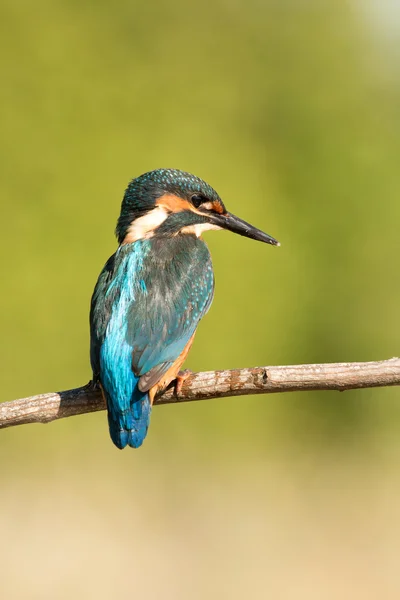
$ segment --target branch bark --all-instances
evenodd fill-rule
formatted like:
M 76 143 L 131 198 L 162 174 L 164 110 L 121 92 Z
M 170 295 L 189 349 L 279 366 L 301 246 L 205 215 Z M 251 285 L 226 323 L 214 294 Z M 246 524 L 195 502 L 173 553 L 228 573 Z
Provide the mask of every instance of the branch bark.
M 156 405 L 226 397 L 296 391 L 325 390 L 335 390 L 342 391 L 359 388 L 367 388 L 400 385 L 400 358 L 393 358 L 384 361 L 357 363 L 336 363 L 287 366 L 274 366 L 194 373 L 186 379 L 178 396 L 172 385 L 155 400 Z M 12 426 L 30 423 L 45 423 L 58 419 L 105 409 L 105 404 L 100 390 L 90 385 L 61 392 L 43 394 L 0 404 L 0 429 Z

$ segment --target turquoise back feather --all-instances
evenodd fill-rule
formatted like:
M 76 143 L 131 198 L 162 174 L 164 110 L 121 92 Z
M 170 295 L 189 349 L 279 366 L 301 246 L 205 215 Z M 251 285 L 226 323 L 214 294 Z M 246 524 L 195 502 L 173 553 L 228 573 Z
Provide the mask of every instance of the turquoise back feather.
M 171 238 L 140 240 L 131 244 L 122 245 L 105 266 L 99 278 L 92 298 L 91 317 L 91 361 L 95 379 L 99 380 L 106 396 L 110 433 L 113 442 L 121 449 L 127 445 L 139 447 L 146 436 L 151 410 L 148 392 L 182 353 L 203 315 L 207 312 L 213 297 L 214 282 L 211 261 L 208 249 L 204 242 L 191 235 L 178 235 Z

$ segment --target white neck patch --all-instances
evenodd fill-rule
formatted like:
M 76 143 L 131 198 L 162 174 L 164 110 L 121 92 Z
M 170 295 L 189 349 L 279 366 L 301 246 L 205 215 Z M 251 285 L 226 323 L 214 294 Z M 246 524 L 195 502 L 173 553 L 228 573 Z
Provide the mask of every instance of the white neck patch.
M 163 206 L 157 206 L 145 215 L 134 220 L 131 224 L 124 239 L 123 243 L 131 243 L 141 239 L 148 239 L 154 235 L 154 230 L 167 219 L 169 213 Z
M 215 225 L 211 223 L 200 223 L 198 224 L 191 225 L 189 226 L 183 227 L 179 233 L 188 234 L 193 234 L 197 236 L 198 237 L 200 237 L 204 231 L 211 230 L 219 230 L 222 228 L 219 226 Z

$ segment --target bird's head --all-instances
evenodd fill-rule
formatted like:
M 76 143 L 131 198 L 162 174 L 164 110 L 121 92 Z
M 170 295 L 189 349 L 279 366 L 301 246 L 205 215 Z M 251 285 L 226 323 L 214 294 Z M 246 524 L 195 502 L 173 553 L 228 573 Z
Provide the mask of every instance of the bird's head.
M 193 234 L 199 237 L 203 231 L 214 229 L 225 229 L 253 239 L 274 245 L 280 245 L 275 239 L 227 211 L 221 199 L 214 189 L 204 181 L 189 173 L 173 169 L 159 169 L 144 174 L 131 181 L 124 195 L 116 231 L 119 243 L 124 244 L 155 236 L 173 236 L 179 234 Z

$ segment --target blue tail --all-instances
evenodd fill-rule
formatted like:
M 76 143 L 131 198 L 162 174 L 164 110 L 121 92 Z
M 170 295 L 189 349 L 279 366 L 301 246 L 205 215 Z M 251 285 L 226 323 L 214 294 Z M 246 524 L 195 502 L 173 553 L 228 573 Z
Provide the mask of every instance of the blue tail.
M 114 304 L 99 354 L 99 378 L 107 401 L 109 429 L 112 440 L 118 448 L 123 449 L 128 445 L 135 448 L 140 447 L 146 437 L 151 411 L 151 405 L 148 393 L 140 391 L 138 387 L 139 377 L 133 373 L 132 358 L 133 347 L 128 341 L 128 310 L 133 297 L 133 292 L 131 282 L 135 279 L 131 273 L 128 278 L 125 267 L 121 272 L 122 284 L 118 301 Z M 106 293 L 113 293 L 115 287 L 119 289 L 119 279 L 115 278 Z M 133 261 L 133 267 L 137 264 Z
M 109 428 L 111 439 L 118 448 L 123 449 L 128 445 L 135 448 L 140 447 L 146 436 L 150 420 L 151 408 L 148 392 L 141 392 L 138 388 L 139 378 L 134 375 L 131 364 L 131 350 L 126 344 L 120 343 L 115 350 L 114 338 L 109 336 L 101 348 L 100 359 L 100 380 L 107 404 Z
M 128 445 L 134 448 L 141 446 L 146 436 L 150 420 L 151 406 L 148 394 L 140 392 L 136 386 L 128 406 L 125 398 L 123 403 L 116 402 L 116 397 L 112 398 L 105 387 L 103 385 L 107 403 L 109 430 L 112 441 L 118 448 L 123 449 Z M 121 404 L 126 405 L 122 410 Z

